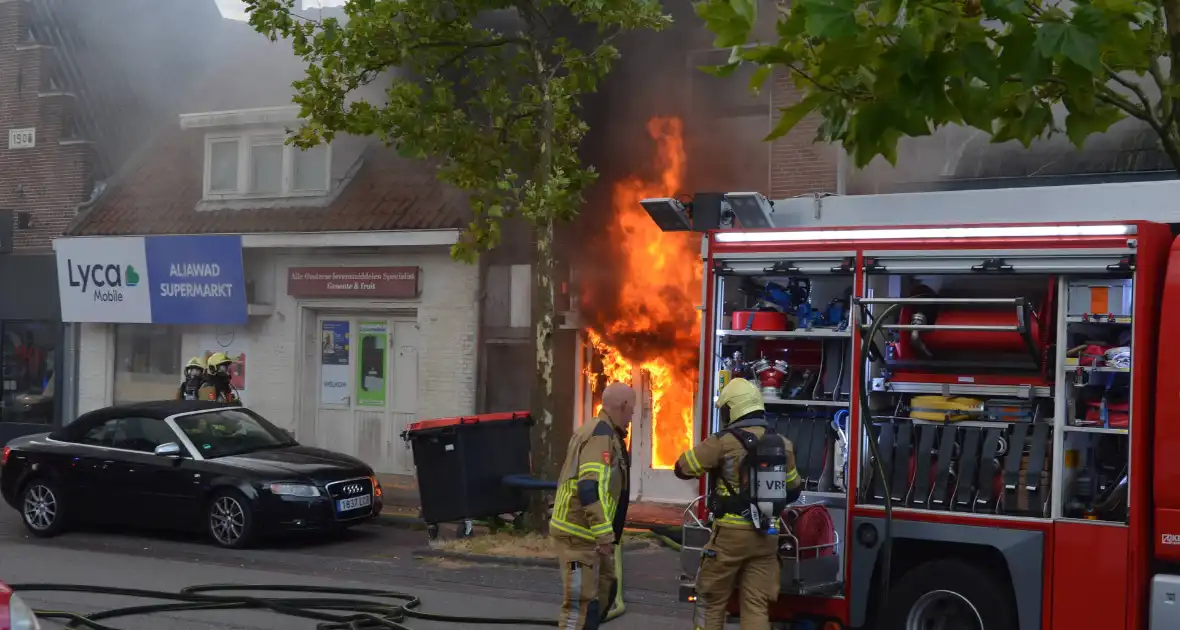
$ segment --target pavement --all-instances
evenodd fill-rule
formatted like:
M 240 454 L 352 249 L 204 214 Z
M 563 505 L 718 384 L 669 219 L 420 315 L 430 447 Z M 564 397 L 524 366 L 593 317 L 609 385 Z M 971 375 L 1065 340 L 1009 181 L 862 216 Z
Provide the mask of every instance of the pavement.
M 425 532 L 379 525 L 366 525 L 329 538 L 298 538 L 276 541 L 252 550 L 223 550 L 194 537 L 154 532 L 131 532 L 89 527 L 46 540 L 28 537 L 15 511 L 0 503 L 0 579 L 8 583 L 78 583 L 173 591 L 189 585 L 212 583 L 317 585 L 402 591 L 421 597 L 424 611 L 481 616 L 555 618 L 561 593 L 556 568 L 512 567 L 413 558 L 414 551 L 426 548 Z M 685 627 L 691 608 L 676 601 L 677 553 L 662 549 L 628 551 L 624 559 L 624 584 L 627 613 L 606 627 L 618 630 L 672 630 Z M 258 611 L 166 613 L 167 621 L 161 616 L 112 620 L 110 626 L 128 630 L 170 628 L 177 630 L 220 629 L 294 630 L 315 628 L 315 622 Z M 104 595 L 30 592 L 26 598 L 36 608 L 86 612 L 148 602 Z M 453 624 L 409 619 L 405 625 L 415 630 L 451 627 L 476 628 L 505 627 L 471 623 Z

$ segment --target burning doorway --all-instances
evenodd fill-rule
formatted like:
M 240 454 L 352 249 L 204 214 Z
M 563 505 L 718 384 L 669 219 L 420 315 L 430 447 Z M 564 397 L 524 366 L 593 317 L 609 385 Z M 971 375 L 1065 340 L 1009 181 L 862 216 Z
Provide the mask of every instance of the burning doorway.
M 633 174 L 619 179 L 610 186 L 611 213 L 603 236 L 594 244 L 595 262 L 579 272 L 580 308 L 586 324 L 579 337 L 580 360 L 579 421 L 597 412 L 597 392 L 614 380 L 631 384 L 641 396 L 632 426 L 633 494 L 648 501 L 686 503 L 697 496 L 697 484 L 676 479 L 671 469 L 679 455 L 694 444 L 697 433 L 696 393 L 699 370 L 699 327 L 702 297 L 702 266 L 700 258 L 700 235 L 692 232 L 662 232 L 638 203 L 644 198 L 676 196 L 682 192 L 687 162 L 681 119 L 673 117 L 655 117 L 645 125 L 655 153 L 650 174 Z

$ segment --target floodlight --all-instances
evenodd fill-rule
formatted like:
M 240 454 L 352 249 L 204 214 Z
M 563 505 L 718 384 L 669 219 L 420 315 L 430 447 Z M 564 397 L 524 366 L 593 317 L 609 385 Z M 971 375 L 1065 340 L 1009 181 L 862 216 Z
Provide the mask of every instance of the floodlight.
M 675 231 L 691 231 L 692 227 L 687 210 L 681 202 L 673 198 L 655 198 L 651 199 L 644 199 L 640 203 L 649 215 L 661 230 L 666 232 Z
M 736 192 L 726 194 L 726 199 L 729 203 L 731 209 L 736 217 L 741 229 L 745 230 L 770 228 L 774 227 L 772 218 L 773 206 L 762 194 L 755 192 Z

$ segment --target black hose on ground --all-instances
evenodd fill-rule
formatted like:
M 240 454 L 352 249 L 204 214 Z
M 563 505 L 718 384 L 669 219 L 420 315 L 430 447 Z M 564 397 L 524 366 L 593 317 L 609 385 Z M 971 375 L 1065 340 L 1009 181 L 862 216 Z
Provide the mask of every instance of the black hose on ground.
M 404 623 L 410 619 L 448 623 L 556 627 L 556 619 L 461 616 L 431 613 L 420 610 L 422 600 L 411 594 L 384 590 L 291 585 L 203 585 L 187 587 L 177 592 L 82 585 L 42 584 L 10 584 L 13 590 L 20 593 L 43 592 L 86 593 L 160 600 L 164 603 L 124 607 L 83 615 L 68 612 L 36 610 L 38 618 L 63 620 L 68 629 L 121 630 L 102 622 L 110 619 L 164 613 L 219 610 L 267 610 L 278 614 L 317 621 L 317 630 L 414 630 Z M 243 593 L 272 593 L 279 597 L 262 597 Z M 307 596 L 292 597 L 293 593 Z
M 861 422 L 877 472 L 880 477 L 884 495 L 884 524 L 881 542 L 881 550 L 878 595 L 878 620 L 884 619 L 890 587 L 893 512 L 889 481 L 880 456 L 877 440 L 872 430 L 873 425 L 869 394 L 869 380 L 867 370 L 862 370 L 862 379 L 860 393 Z M 900 304 L 892 304 L 881 315 L 874 318 L 874 322 L 863 337 L 861 354 L 864 359 L 866 368 L 871 362 L 870 355 L 873 340 L 888 317 L 900 308 Z

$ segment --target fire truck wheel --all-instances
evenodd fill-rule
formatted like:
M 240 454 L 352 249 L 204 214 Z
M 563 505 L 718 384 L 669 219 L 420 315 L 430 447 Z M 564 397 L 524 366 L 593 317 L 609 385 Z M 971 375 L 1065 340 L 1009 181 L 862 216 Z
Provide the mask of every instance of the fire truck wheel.
M 967 630 L 1010 630 L 1017 627 L 1013 602 L 1001 583 L 988 572 L 959 560 L 947 559 L 928 562 L 912 569 L 903 576 L 889 594 L 882 630 L 925 630 L 932 628 L 952 627 Z

